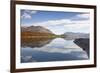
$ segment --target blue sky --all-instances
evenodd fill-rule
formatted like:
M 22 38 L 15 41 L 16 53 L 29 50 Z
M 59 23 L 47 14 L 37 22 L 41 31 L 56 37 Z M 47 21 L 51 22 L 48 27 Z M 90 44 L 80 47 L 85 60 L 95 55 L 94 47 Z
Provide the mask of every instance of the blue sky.
M 58 34 L 62 34 L 66 32 L 78 32 L 85 33 L 89 33 L 90 18 L 89 13 L 77 12 L 64 12 L 56 11 L 58 12 L 54 11 L 45 11 L 29 10 L 21 10 L 21 26 L 41 26 L 46 28 L 52 31 L 53 33 Z

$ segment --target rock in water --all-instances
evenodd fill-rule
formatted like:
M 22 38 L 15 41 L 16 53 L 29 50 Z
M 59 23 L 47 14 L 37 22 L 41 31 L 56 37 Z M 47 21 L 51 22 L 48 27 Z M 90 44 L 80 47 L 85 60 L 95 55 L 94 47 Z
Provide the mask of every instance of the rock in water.
M 89 58 L 89 47 L 90 49 L 89 44 L 89 38 L 78 38 L 80 39 L 75 39 L 74 42 L 76 44 L 80 47 L 85 51 L 87 52 Z

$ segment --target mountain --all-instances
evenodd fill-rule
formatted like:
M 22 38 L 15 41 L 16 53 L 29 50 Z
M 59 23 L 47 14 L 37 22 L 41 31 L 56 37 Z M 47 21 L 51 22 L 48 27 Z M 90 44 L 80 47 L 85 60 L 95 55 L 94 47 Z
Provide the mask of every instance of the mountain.
M 21 32 L 34 32 L 47 33 L 53 33 L 51 31 L 41 26 L 31 26 L 27 27 L 21 27 Z
M 51 31 L 46 28 L 45 28 L 41 26 L 32 26 L 26 27 L 22 26 L 21 29 L 21 36 L 45 36 L 54 35 Z
M 63 37 L 67 39 L 68 37 L 68 39 L 72 39 L 83 38 L 89 38 L 89 34 L 85 33 L 75 33 L 71 32 L 67 32 L 63 34 Z

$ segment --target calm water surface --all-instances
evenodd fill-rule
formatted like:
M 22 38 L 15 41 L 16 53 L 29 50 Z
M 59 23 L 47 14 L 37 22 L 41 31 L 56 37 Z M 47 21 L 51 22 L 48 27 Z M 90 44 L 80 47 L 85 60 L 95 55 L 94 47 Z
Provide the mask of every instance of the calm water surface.
M 88 55 L 87 55 L 86 51 L 85 51 L 74 43 L 72 42 L 75 40 L 66 40 L 62 38 L 54 38 L 56 39 L 52 39 L 38 40 L 39 39 L 35 40 L 37 39 L 33 40 L 35 39 L 28 41 L 23 41 L 21 45 L 21 61 L 22 63 L 29 62 L 40 62 L 55 61 L 62 61 L 66 60 L 64 61 L 73 60 L 84 60 L 88 59 Z

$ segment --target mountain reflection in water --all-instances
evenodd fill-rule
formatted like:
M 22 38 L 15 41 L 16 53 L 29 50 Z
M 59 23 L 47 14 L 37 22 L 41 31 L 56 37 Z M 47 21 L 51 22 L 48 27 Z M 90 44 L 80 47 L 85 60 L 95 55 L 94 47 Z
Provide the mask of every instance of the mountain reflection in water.
M 62 38 L 28 38 L 26 39 L 22 39 L 21 42 L 21 61 L 22 63 L 31 62 L 40 62 L 55 61 L 62 61 L 67 60 L 65 61 L 70 60 L 84 60 L 88 59 L 88 54 L 83 49 L 78 46 L 73 42 L 75 40 L 66 40 Z
M 23 47 L 31 47 L 32 48 L 37 47 L 41 47 L 45 45 L 50 43 L 53 39 L 54 38 L 28 38 L 26 39 L 25 37 L 23 40 L 22 38 L 21 45 Z

